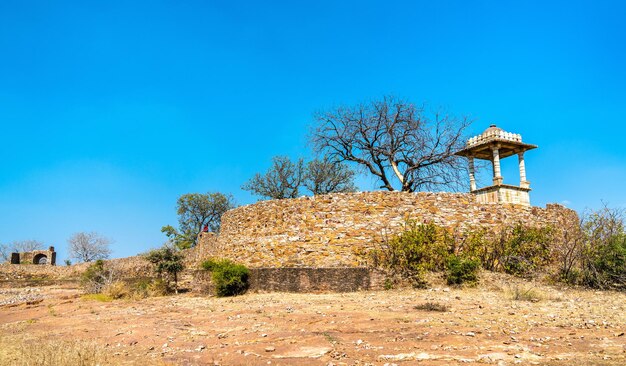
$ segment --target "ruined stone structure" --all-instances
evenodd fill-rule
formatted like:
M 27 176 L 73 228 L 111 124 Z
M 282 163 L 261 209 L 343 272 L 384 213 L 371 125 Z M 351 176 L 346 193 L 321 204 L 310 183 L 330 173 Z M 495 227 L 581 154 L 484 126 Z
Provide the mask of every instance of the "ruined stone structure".
M 536 148 L 536 145 L 527 144 L 522 142 L 521 135 L 503 131 L 495 125 L 491 125 L 482 134 L 469 139 L 464 149 L 455 154 L 467 157 L 469 162 L 470 190 L 477 198 L 478 202 L 510 203 L 530 206 L 530 183 L 526 177 L 524 157 L 524 152 Z M 513 155 L 518 155 L 520 182 L 519 186 L 503 184 L 499 160 Z M 474 163 L 474 158 L 491 161 L 493 168 L 493 185 L 477 189 L 476 185 Z
M 361 267 L 365 265 L 366 255 L 369 250 L 376 248 L 384 237 L 402 231 L 405 220 L 410 219 L 434 223 L 452 229 L 461 229 L 481 227 L 497 229 L 505 225 L 520 223 L 531 226 L 551 226 L 557 229 L 564 227 L 567 221 L 579 219 L 575 212 L 560 205 L 551 204 L 544 208 L 515 204 L 484 202 L 474 193 L 417 193 L 376 191 L 372 192 L 346 193 L 278 200 L 264 201 L 230 210 L 223 215 L 220 236 L 207 234 L 200 237 L 198 248 L 203 257 L 210 256 L 228 258 L 253 268 L 306 267 L 320 268 Z
M 48 250 L 37 250 L 33 251 L 16 253 L 12 253 L 10 263 L 13 264 L 26 264 L 49 265 L 56 265 L 56 253 L 54 247 L 50 246 Z

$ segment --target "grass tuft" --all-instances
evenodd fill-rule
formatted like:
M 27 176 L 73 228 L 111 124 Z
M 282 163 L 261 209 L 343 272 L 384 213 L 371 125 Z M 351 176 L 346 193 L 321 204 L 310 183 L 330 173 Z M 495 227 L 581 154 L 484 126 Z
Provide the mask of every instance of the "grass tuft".
M 98 293 L 94 294 L 86 294 L 81 296 L 81 299 L 86 300 L 96 301 L 103 302 L 109 302 L 113 300 L 113 298 L 106 294 L 101 293 Z
M 446 312 L 449 310 L 447 306 L 446 305 L 434 302 L 427 302 L 425 303 L 419 304 L 414 306 L 414 309 L 418 310 L 436 312 Z
M 509 287 L 505 292 L 510 300 L 521 301 L 526 301 L 537 302 L 545 298 L 544 294 L 533 286 L 527 286 L 519 284 L 516 284 Z

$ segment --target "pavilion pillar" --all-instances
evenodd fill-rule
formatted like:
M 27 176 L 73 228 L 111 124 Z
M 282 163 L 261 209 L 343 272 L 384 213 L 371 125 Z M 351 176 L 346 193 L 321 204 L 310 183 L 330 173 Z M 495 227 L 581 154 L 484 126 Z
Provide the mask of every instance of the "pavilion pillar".
M 470 190 L 470 192 L 472 192 L 476 190 L 475 170 L 474 163 L 474 158 L 475 157 L 472 156 L 468 157 L 469 167 Z
M 503 177 L 501 175 L 500 162 L 499 151 L 500 145 L 498 144 L 492 146 L 492 152 L 493 156 L 492 160 L 493 166 L 493 185 L 501 185 L 503 181 Z
M 518 154 L 519 171 L 520 177 L 520 187 L 523 188 L 529 188 L 530 184 L 527 180 L 526 176 L 525 165 L 524 157 L 524 153 L 523 151 L 519 153 Z

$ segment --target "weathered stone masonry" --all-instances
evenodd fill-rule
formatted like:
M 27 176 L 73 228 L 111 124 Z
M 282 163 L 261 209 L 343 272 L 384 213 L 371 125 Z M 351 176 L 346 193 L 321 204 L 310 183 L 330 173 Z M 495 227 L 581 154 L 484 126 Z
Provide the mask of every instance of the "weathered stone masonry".
M 550 204 L 545 208 L 510 204 L 480 203 L 473 194 L 448 193 L 414 193 L 377 191 L 326 195 L 293 199 L 264 201 L 230 210 L 222 218 L 221 234 L 217 237 L 208 235 L 201 238 L 199 248 L 207 256 L 224 257 L 240 262 L 252 268 L 271 267 L 359 267 L 364 265 L 364 254 L 375 247 L 384 235 L 391 235 L 400 231 L 406 218 L 427 222 L 432 221 L 439 225 L 450 228 L 484 227 L 494 229 L 519 222 L 531 226 L 551 226 L 557 229 L 564 227 L 565 221 L 578 220 L 575 212 L 560 205 Z

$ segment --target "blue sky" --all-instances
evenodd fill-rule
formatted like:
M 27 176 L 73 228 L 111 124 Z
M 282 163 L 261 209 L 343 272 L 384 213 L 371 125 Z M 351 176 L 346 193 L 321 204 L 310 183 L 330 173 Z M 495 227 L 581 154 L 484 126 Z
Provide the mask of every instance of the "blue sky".
M 256 201 L 239 187 L 256 172 L 265 170 L 274 155 L 310 156 L 305 137 L 315 111 L 392 94 L 475 120 L 471 133 L 478 134 L 492 123 L 512 132 L 521 133 L 525 141 L 540 146 L 526 155 L 527 174 L 532 186 L 531 200 L 534 205 L 560 201 L 577 210 L 600 207 L 602 199 L 612 206 L 626 207 L 623 189 L 626 178 L 626 21 L 626 4 L 622 1 L 377 1 L 286 1 L 246 2 L 224 1 L 0 1 L 0 219 L 0 243 L 33 238 L 57 247 L 61 261 L 66 258 L 66 239 L 77 231 L 97 231 L 113 239 L 113 257 L 129 256 L 160 245 L 164 240 L 160 227 L 176 223 L 175 204 L 178 195 L 190 192 L 222 191 L 233 194 L 240 205 Z M 517 183 L 516 159 L 503 160 L 505 182 Z M 360 179 L 362 190 L 373 189 L 370 179 Z

